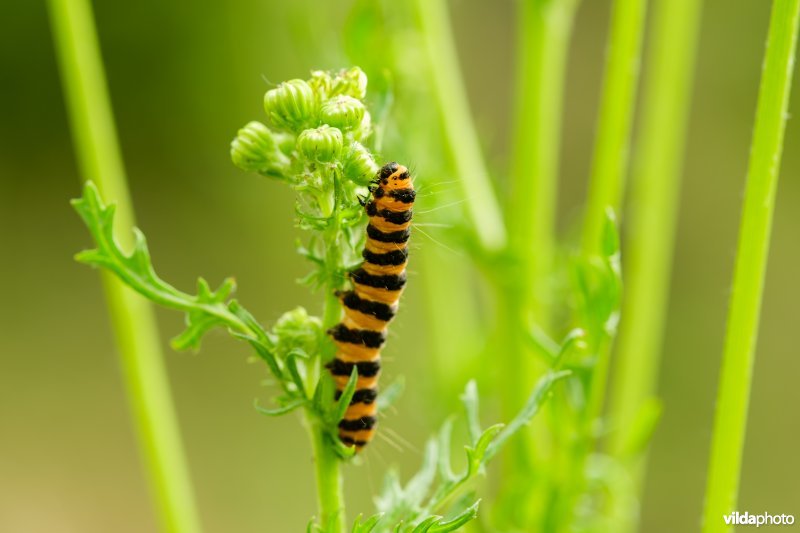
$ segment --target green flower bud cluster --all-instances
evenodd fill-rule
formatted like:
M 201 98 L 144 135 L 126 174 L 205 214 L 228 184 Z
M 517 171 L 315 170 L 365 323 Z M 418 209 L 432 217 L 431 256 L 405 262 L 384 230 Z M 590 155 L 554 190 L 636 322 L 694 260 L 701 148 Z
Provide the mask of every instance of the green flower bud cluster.
M 292 352 L 303 354 L 312 354 L 319 352 L 318 346 L 319 340 L 322 335 L 322 325 L 319 318 L 309 315 L 304 307 L 298 307 L 283 314 L 276 322 L 272 331 L 275 341 L 276 352 L 283 360 Z
M 235 165 L 245 170 L 283 179 L 298 190 L 309 190 L 308 179 L 311 173 L 322 172 L 330 174 L 332 169 L 342 171 L 346 165 L 350 170 L 342 176 L 359 187 L 369 182 L 364 172 L 378 168 L 364 144 L 372 130 L 370 115 L 363 101 L 366 95 L 367 76 L 357 67 L 336 72 L 313 71 L 309 80 L 294 79 L 284 82 L 266 92 L 263 105 L 269 121 L 269 126 L 253 121 L 240 130 L 231 147 L 231 156 Z M 352 164 L 358 163 L 358 171 Z
M 268 123 L 251 122 L 241 129 L 231 145 L 231 158 L 237 167 L 284 181 L 296 191 L 299 227 L 322 234 L 322 238 L 311 238 L 314 245 L 305 250 L 307 257 L 317 264 L 330 263 L 331 238 L 339 239 L 333 245 L 340 253 L 336 268 L 358 260 L 362 232 L 348 231 L 363 221 L 364 211 L 358 200 L 368 194 L 367 187 L 378 171 L 379 167 L 367 146 L 372 131 L 371 116 L 365 104 L 367 77 L 361 69 L 354 67 L 334 72 L 313 71 L 307 80 L 295 79 L 284 82 L 266 92 L 263 103 Z M 314 282 L 328 283 L 331 265 L 327 265 Z
M 264 99 L 264 107 L 271 124 L 278 130 L 292 133 L 298 135 L 304 131 L 326 125 L 336 128 L 359 142 L 368 137 L 371 131 L 371 122 L 369 114 L 362 102 L 366 95 L 367 79 L 362 70 L 355 68 L 334 73 L 322 71 L 314 71 L 308 81 L 298 79 L 287 81 L 266 92 Z

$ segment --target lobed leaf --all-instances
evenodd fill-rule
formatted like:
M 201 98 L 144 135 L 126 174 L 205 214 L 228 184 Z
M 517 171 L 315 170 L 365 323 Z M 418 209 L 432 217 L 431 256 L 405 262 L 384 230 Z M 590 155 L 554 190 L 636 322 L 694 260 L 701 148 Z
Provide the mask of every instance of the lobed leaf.
M 260 413 L 269 416 L 280 416 L 288 413 L 301 406 L 306 404 L 309 400 L 301 398 L 284 398 L 283 405 L 276 408 L 265 408 L 258 405 L 258 399 L 254 400 L 254 408 Z
M 235 281 L 229 278 L 215 291 L 211 290 L 207 282 L 200 277 L 197 286 L 197 294 L 193 295 L 182 292 L 160 279 L 153 268 L 145 237 L 137 228 L 133 229 L 135 239 L 133 250 L 129 255 L 124 252 L 114 237 L 113 226 L 115 205 L 104 205 L 96 187 L 91 181 L 84 186 L 82 197 L 71 201 L 73 206 L 88 228 L 97 247 L 77 254 L 76 261 L 109 270 L 130 287 L 152 301 L 166 307 L 180 310 L 186 313 L 186 330 L 173 340 L 173 346 L 177 349 L 198 348 L 202 337 L 208 330 L 216 326 L 223 326 L 235 332 L 264 340 L 268 337 L 261 327 L 246 323 L 235 313 L 229 309 L 227 301 L 235 289 Z
M 352 533 L 371 533 L 382 519 L 384 515 L 383 513 L 378 513 L 369 517 L 366 521 L 362 522 L 361 521 L 363 515 L 359 515 L 356 520 L 352 529 Z
M 547 374 L 538 381 L 521 412 L 517 414 L 513 420 L 504 428 L 488 446 L 485 453 L 485 460 L 490 460 L 506 442 L 510 438 L 523 427 L 526 426 L 539 410 L 544 402 L 553 385 L 571 374 L 571 371 L 560 371 L 558 372 L 551 372 Z
M 479 500 L 453 518 L 445 521 L 440 521 L 427 531 L 430 533 L 445 533 L 455 531 L 462 527 L 477 517 L 480 501 Z

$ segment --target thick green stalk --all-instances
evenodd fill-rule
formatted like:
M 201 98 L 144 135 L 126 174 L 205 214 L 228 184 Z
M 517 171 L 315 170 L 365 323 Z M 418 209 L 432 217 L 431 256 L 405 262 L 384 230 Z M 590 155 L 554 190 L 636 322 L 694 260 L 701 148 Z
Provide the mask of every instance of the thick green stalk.
M 496 251 L 502 249 L 506 243 L 506 232 L 498 203 L 483 158 L 477 132 L 472 120 L 467 97 L 463 85 L 446 4 L 443 0 L 417 0 L 417 9 L 423 37 L 431 68 L 430 73 L 449 151 L 464 194 L 468 215 L 480 243 L 485 250 Z
M 118 349 L 120 353 L 128 398 L 163 531 L 186 533 L 200 531 L 200 524 L 162 355 L 160 342 L 152 306 L 110 274 L 102 273 L 103 282 Z M 134 216 L 120 154 L 90 5 L 87 0 L 49 0 L 49 8 L 58 58 L 68 106 L 77 156 L 84 180 L 94 180 L 104 197 L 117 203 L 117 221 L 123 228 L 134 226 Z M 131 234 L 119 235 L 121 241 L 131 243 Z
M 687 125 L 691 102 L 691 93 L 702 0 L 657 0 L 654 11 L 652 46 L 648 60 L 648 76 L 642 109 L 643 116 L 639 155 L 635 160 L 631 191 L 631 212 L 627 219 L 629 229 L 625 252 L 625 289 L 621 328 L 614 371 L 616 384 L 611 394 L 611 411 L 617 431 L 610 436 L 609 448 L 618 458 L 629 452 L 627 448 L 635 437 L 641 410 L 655 392 L 664 329 Z
M 510 170 L 511 192 L 506 213 L 510 250 L 519 268 L 511 284 L 505 275 L 500 278 L 498 320 L 500 325 L 498 353 L 503 353 L 504 375 L 507 381 L 502 388 L 502 405 L 506 417 L 510 417 L 524 404 L 527 391 L 543 369 L 525 338 L 524 331 L 530 327 L 532 317 L 544 328 L 549 324 L 549 285 L 555 246 L 555 222 L 564 84 L 571 32 L 577 0 L 520 0 L 518 4 L 516 94 L 514 143 Z M 499 505 L 518 527 L 529 527 L 539 511 L 528 504 L 524 513 L 517 509 L 520 493 L 542 492 L 542 486 L 532 484 L 533 473 L 541 471 L 549 453 L 541 432 L 525 431 L 510 444 L 509 459 L 503 462 L 505 485 Z M 543 425 L 546 421 L 539 419 L 535 424 Z
M 630 135 L 635 107 L 646 7 L 646 0 L 615 0 L 613 5 L 606 70 L 598 124 L 595 139 L 594 153 L 585 218 L 583 238 L 584 251 L 595 254 L 599 248 L 606 217 L 606 210 L 609 206 L 619 213 L 622 200 L 629 151 Z
M 800 0 L 774 0 L 755 121 L 735 269 L 714 425 L 707 485 L 703 532 L 708 533 L 725 532 L 734 529 L 724 523 L 723 516 L 736 509 L 752 374 L 771 228 L 795 54 L 800 8 Z
M 310 410 L 306 410 L 306 427 L 311 442 L 315 473 L 319 519 L 319 523 L 327 533 L 340 533 L 344 531 L 346 519 L 341 470 L 341 459 L 336 453 L 332 443 L 327 441 L 326 432 L 322 420 Z M 341 306 L 335 291 L 341 288 L 342 280 L 337 276 L 331 278 L 324 287 L 325 295 L 322 320 L 324 332 L 341 321 Z M 338 223 L 334 223 L 326 231 L 324 237 L 326 245 L 326 266 L 329 272 L 338 273 L 341 261 L 341 252 L 339 241 L 341 230 Z M 335 345 L 331 342 L 326 342 L 320 357 L 322 366 L 335 356 Z M 334 212 L 339 209 L 339 181 L 341 177 L 336 171 L 333 175 L 335 192 Z M 329 379 L 314 373 L 310 378 L 309 390 L 313 390 L 311 383 L 315 385 L 318 379 Z
M 319 523 L 327 533 L 341 533 L 345 531 L 345 524 L 346 520 L 342 486 L 341 467 L 341 460 L 336 453 L 331 443 L 327 441 L 326 433 L 318 418 L 306 411 L 306 424 L 311 442 L 314 463 L 319 517 Z
M 546 326 L 549 303 L 547 282 L 550 274 L 554 255 L 555 223 L 564 85 L 570 38 L 577 0 L 519 0 L 518 5 L 517 70 L 515 118 L 515 130 L 510 178 L 512 190 L 508 203 L 507 215 L 510 246 L 530 283 L 525 300 L 540 325 Z

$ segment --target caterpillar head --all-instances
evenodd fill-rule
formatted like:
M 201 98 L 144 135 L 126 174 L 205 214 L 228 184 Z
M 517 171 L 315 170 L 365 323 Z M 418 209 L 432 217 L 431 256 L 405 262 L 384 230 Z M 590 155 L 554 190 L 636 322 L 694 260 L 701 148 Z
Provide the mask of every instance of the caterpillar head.
M 373 184 L 388 191 L 396 189 L 406 189 L 411 187 L 411 179 L 409 171 L 406 167 L 395 162 L 391 162 L 384 165 L 380 170 L 373 181 Z

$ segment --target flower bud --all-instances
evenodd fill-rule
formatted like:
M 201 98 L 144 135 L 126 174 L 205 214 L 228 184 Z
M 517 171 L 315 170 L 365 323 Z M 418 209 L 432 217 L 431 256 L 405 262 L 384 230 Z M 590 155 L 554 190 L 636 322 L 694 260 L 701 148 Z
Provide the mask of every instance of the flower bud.
M 295 79 L 280 84 L 277 88 L 267 91 L 264 98 L 264 108 L 273 125 L 278 128 L 294 131 L 300 130 L 311 121 L 316 113 L 317 101 L 310 85 L 303 80 Z
M 322 70 L 311 71 L 311 77 L 308 81 L 309 86 L 310 86 L 320 100 L 327 99 L 333 82 L 330 73 Z
M 317 128 L 304 130 L 298 137 L 297 142 L 297 147 L 300 152 L 309 159 L 321 162 L 328 162 L 336 159 L 340 156 L 343 145 L 343 136 L 339 129 L 326 125 Z
M 367 75 L 358 67 L 353 67 L 347 70 L 343 70 L 338 73 L 332 81 L 332 86 L 329 93 L 331 96 L 340 94 L 349 96 L 361 100 L 366 96 L 367 82 Z
M 260 171 L 270 166 L 280 158 L 280 154 L 276 154 L 276 144 L 273 132 L 263 124 L 256 121 L 252 121 L 239 130 L 236 137 L 231 144 L 231 159 L 236 166 L 247 171 Z
M 366 110 L 364 105 L 358 100 L 352 97 L 344 95 L 340 95 L 332 98 L 323 104 L 320 114 L 320 118 L 321 122 L 337 128 L 343 131 L 349 131 L 360 126 Z
M 370 181 L 374 178 L 379 170 L 379 167 L 368 150 L 358 142 L 354 142 L 348 155 L 344 165 L 343 172 L 346 178 L 359 185 L 368 185 Z
M 309 315 L 303 307 L 299 307 L 283 314 L 276 322 L 272 332 L 276 338 L 276 349 L 279 355 L 284 356 L 293 350 L 301 350 L 307 353 L 313 353 L 317 347 L 321 325 L 319 318 Z

